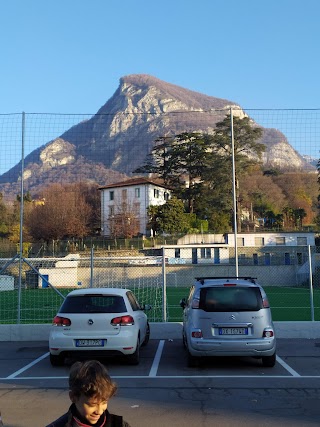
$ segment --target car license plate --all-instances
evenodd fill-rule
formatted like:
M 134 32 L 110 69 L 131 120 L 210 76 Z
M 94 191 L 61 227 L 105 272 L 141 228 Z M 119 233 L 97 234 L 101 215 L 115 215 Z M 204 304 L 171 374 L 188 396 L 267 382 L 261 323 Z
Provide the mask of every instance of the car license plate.
M 219 328 L 219 335 L 248 335 L 248 328 Z
M 105 342 L 105 340 L 101 339 L 79 339 L 77 340 L 76 341 L 76 347 L 103 347 Z

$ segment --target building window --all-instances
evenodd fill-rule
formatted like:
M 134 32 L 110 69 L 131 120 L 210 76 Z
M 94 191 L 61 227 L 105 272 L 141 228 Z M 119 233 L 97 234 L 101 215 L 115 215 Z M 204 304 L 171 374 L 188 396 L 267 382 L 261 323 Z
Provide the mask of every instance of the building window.
M 109 206 L 109 216 L 113 216 L 114 214 L 114 206 Z
M 140 212 L 140 204 L 139 202 L 135 202 L 133 205 L 133 209 L 135 214 L 138 215 Z
M 297 261 L 298 265 L 302 265 L 303 263 L 303 257 L 302 253 L 297 253 Z
M 180 248 L 175 248 L 175 258 L 180 258 Z
M 264 246 L 265 243 L 264 238 L 265 237 L 255 237 L 255 246 Z
M 159 190 L 160 189 L 154 189 L 154 198 L 159 198 L 160 193 Z
M 164 200 L 167 200 L 165 201 L 169 200 L 169 193 L 168 192 L 164 192 Z
M 276 237 L 276 245 L 284 245 L 286 244 L 285 239 L 285 237 Z
M 307 244 L 307 237 L 297 237 L 297 245 L 306 246 Z
M 198 264 L 198 257 L 197 248 L 192 248 L 192 264 Z
M 285 265 L 290 265 L 290 253 L 286 253 L 284 254 L 285 256 Z
M 114 191 L 109 191 L 109 200 L 112 201 L 114 200 Z
M 246 255 L 244 254 L 239 254 L 239 262 L 243 264 L 245 264 L 246 260 Z
M 201 258 L 204 258 L 211 259 L 211 248 L 203 248 L 202 246 L 200 250 L 201 254 Z
M 135 198 L 140 198 L 140 188 L 135 188 Z
M 258 255 L 259 254 L 255 253 L 253 255 L 253 263 L 254 265 L 258 265 Z
M 244 238 L 240 237 L 238 237 L 237 240 L 237 244 L 238 248 L 239 246 L 243 247 L 244 245 Z
M 270 265 L 271 263 L 271 257 L 270 253 L 265 253 L 265 265 Z

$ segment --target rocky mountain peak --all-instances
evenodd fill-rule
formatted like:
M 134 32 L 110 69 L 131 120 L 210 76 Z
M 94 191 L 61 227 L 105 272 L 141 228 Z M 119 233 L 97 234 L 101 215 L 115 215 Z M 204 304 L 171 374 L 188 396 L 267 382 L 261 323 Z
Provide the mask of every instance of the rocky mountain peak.
M 29 190 L 53 181 L 61 172 L 67 181 L 79 180 L 77 173 L 81 173 L 81 180 L 95 181 L 99 185 L 107 185 L 113 179 L 120 180 L 128 177 L 135 169 L 143 164 L 146 156 L 151 150 L 157 138 L 164 136 L 173 136 L 183 132 L 199 132 L 212 133 L 217 122 L 222 120 L 232 106 L 235 114 L 242 116 L 246 114 L 239 105 L 231 101 L 213 97 L 186 89 L 176 85 L 162 81 L 155 77 L 143 74 L 133 74 L 121 78 L 120 83 L 114 94 L 99 110 L 93 117 L 74 126 L 42 147 L 35 150 L 25 159 L 25 171 L 24 178 L 28 184 Z M 267 147 L 263 157 L 263 162 L 268 165 L 286 168 L 313 168 L 310 164 L 292 148 L 283 134 L 275 129 L 264 129 L 262 141 Z M 18 165 L 0 177 L 0 192 L 14 187 L 19 180 L 20 169 Z

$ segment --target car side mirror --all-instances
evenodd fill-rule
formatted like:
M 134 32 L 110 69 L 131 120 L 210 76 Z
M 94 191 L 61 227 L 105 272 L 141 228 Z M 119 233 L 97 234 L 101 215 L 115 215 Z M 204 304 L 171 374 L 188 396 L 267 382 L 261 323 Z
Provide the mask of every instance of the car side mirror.
M 180 308 L 181 306 L 183 310 L 186 306 L 187 305 L 185 297 L 184 299 L 183 297 L 180 301 Z

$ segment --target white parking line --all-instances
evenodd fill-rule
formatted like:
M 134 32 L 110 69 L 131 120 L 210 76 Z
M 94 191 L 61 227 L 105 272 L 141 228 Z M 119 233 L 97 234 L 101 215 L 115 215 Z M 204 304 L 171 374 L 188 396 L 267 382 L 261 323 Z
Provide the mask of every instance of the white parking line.
M 46 353 L 35 360 L 29 364 L 17 371 L 12 374 L 5 379 L 13 379 L 21 373 L 25 371 L 36 364 L 40 361 L 47 357 L 50 353 L 48 352 Z
M 152 366 L 149 373 L 149 377 L 156 377 L 163 349 L 165 340 L 160 340 L 157 351 L 154 358 Z
M 315 379 L 320 379 L 319 375 L 316 376 L 312 375 L 293 376 L 279 375 L 168 375 L 154 376 L 154 377 L 143 375 L 135 376 L 125 375 L 127 376 L 117 375 L 111 375 L 113 379 L 141 379 L 145 380 L 148 379 L 152 380 L 171 379 L 175 380 L 176 379 L 224 379 L 228 378 L 239 379 L 275 379 L 292 380 Z M 68 379 L 68 376 L 40 376 L 36 377 L 28 377 L 0 378 L 0 381 L 2 381 L 10 379 L 14 381 L 27 380 L 47 380 Z
M 293 369 L 284 361 L 277 355 L 276 358 L 277 362 L 281 364 L 293 377 L 300 377 L 300 375 Z
M 116 379 L 129 378 L 135 379 L 158 378 L 158 379 L 165 378 L 205 378 L 261 378 L 261 375 L 171 375 L 169 376 L 165 375 L 157 376 L 159 366 L 162 354 L 164 348 L 165 340 L 160 340 L 150 371 L 148 376 L 116 376 L 111 376 Z M 49 356 L 49 351 L 27 365 L 7 377 L 0 378 L 0 380 L 19 380 L 54 379 L 62 379 L 69 378 L 64 376 L 24 377 L 18 377 L 19 375 L 35 365 L 42 360 Z M 301 378 L 320 378 L 320 376 L 301 375 L 292 368 L 282 359 L 277 354 L 276 360 L 287 372 L 291 374 L 291 377 L 287 377 L 282 375 L 263 375 L 264 378 Z

